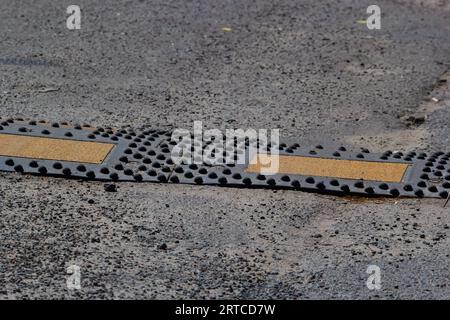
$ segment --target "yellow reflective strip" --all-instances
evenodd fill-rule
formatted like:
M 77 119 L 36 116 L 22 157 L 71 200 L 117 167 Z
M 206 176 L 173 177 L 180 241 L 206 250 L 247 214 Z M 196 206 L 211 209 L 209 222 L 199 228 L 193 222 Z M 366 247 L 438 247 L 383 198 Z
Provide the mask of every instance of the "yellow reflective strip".
M 273 155 L 259 154 L 255 163 L 248 166 L 245 171 L 255 173 L 261 173 L 261 170 L 270 168 L 270 163 L 275 164 L 278 159 L 278 170 L 272 170 L 272 172 L 283 174 L 293 174 L 307 176 L 313 176 L 328 177 L 359 180 L 360 179 L 373 181 L 394 182 L 401 182 L 410 164 L 400 163 L 351 160 L 344 160 L 324 158 L 297 156 Z
M 60 139 L 4 134 L 0 134 L 0 156 L 51 160 L 98 164 L 102 163 L 114 147 L 114 144 L 94 142 L 81 141 L 65 139 Z

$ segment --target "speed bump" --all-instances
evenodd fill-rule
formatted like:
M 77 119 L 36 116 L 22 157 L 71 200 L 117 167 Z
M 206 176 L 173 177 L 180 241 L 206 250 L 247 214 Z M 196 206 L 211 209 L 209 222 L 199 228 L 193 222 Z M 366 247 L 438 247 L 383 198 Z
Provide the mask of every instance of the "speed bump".
M 336 194 L 355 194 L 369 196 L 398 196 L 447 198 L 450 187 L 450 152 L 445 153 L 441 151 L 430 154 L 418 151 L 414 151 L 406 153 L 387 151 L 383 153 L 371 153 L 365 148 L 348 150 L 344 147 L 302 146 L 298 143 L 280 143 L 270 147 L 277 152 L 270 156 L 278 156 L 279 168 L 275 174 L 264 173 L 261 162 L 248 160 L 241 164 L 208 165 L 204 164 L 175 164 L 170 154 L 177 142 L 172 140 L 172 131 L 157 130 L 146 127 L 136 129 L 126 128 L 95 128 L 85 125 L 70 125 L 66 123 L 49 123 L 19 119 L 0 120 L 0 171 L 14 172 L 93 180 L 175 183 L 253 188 L 287 189 Z

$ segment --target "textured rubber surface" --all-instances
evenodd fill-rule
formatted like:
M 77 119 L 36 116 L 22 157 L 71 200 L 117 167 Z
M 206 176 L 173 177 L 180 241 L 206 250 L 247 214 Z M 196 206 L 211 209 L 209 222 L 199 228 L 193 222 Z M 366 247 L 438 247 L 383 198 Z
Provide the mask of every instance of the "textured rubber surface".
M 175 165 L 171 158 L 171 151 L 177 142 L 171 140 L 172 132 L 154 130 L 146 128 L 133 129 L 92 128 L 88 126 L 71 126 L 63 124 L 7 119 L 0 122 L 0 134 L 8 134 L 85 141 L 94 141 L 100 143 L 111 143 L 116 144 L 103 163 L 97 164 L 0 156 L 0 170 L 5 171 L 88 179 L 111 181 L 138 181 L 215 185 L 237 187 L 283 188 L 318 192 L 390 196 L 410 196 L 447 198 L 450 187 L 450 153 L 439 152 L 429 155 L 424 153 L 410 152 L 405 154 L 388 151 L 382 154 L 374 154 L 363 148 L 360 152 L 349 152 L 344 146 L 333 150 L 319 145 L 305 148 L 296 143 L 289 145 L 282 143 L 277 147 L 281 156 L 297 156 L 359 161 L 373 161 L 383 163 L 397 163 L 409 165 L 401 182 L 370 181 L 318 176 L 307 176 L 292 174 L 278 174 L 266 176 L 256 172 L 248 172 L 248 158 L 244 164 L 235 165 L 229 164 L 209 166 L 205 164 Z M 235 157 L 247 156 L 245 152 L 236 151 Z M 245 140 L 245 147 L 256 142 Z M 194 140 L 194 144 L 203 143 Z

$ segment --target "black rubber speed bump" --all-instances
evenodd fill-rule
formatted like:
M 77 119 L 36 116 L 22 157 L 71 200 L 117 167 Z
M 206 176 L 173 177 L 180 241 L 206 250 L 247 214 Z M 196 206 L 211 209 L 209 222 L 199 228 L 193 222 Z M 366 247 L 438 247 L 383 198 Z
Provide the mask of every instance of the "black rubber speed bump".
M 94 128 L 84 125 L 75 125 L 8 119 L 0 121 L 0 170 L 4 171 L 96 180 L 199 184 L 238 187 L 276 188 L 346 194 L 447 198 L 450 187 L 450 153 L 438 152 L 431 154 L 416 152 L 405 153 L 388 151 L 382 154 L 371 153 L 366 149 L 362 149 L 358 152 L 352 152 L 343 147 L 335 148 L 326 148 L 319 145 L 314 147 L 302 147 L 298 143 L 274 145 L 270 146 L 271 150 L 276 149 L 279 155 L 275 155 L 279 164 L 279 169 L 276 174 L 264 174 L 262 164 L 257 161 L 251 164 L 248 158 L 243 164 L 223 164 L 219 165 L 195 164 L 175 164 L 172 158 L 172 151 L 177 142 L 172 140 L 172 132 L 142 128 L 134 130 L 130 129 Z M 259 141 L 246 141 L 244 154 L 248 149 L 248 145 Z M 235 150 L 234 158 L 239 157 L 243 154 Z M 208 145 L 200 142 L 202 150 Z

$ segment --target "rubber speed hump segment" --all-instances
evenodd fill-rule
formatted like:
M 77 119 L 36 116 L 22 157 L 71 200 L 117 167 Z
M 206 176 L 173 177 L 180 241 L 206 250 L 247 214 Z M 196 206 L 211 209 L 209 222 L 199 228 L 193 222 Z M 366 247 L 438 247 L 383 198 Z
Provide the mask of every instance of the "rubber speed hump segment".
M 382 154 L 369 153 L 365 148 L 357 152 L 349 152 L 345 148 L 303 147 L 296 143 L 288 145 L 283 143 L 270 148 L 277 148 L 279 154 L 259 155 L 258 160 L 267 157 L 277 157 L 278 169 L 275 174 L 268 174 L 260 161 L 246 161 L 242 164 L 207 165 L 203 164 L 175 164 L 172 159 L 172 150 L 177 143 L 171 139 L 172 132 L 142 128 L 134 130 L 128 129 L 93 128 L 86 126 L 70 126 L 66 124 L 52 124 L 10 119 L 0 122 L 0 170 L 4 171 L 108 181 L 124 181 L 198 184 L 237 187 L 278 188 L 320 192 L 324 193 L 447 198 L 450 187 L 450 153 L 437 152 L 433 154 L 414 152 L 405 153 L 388 151 Z M 246 140 L 245 144 L 247 152 L 249 144 L 255 142 Z M 200 142 L 203 149 L 207 146 Z

